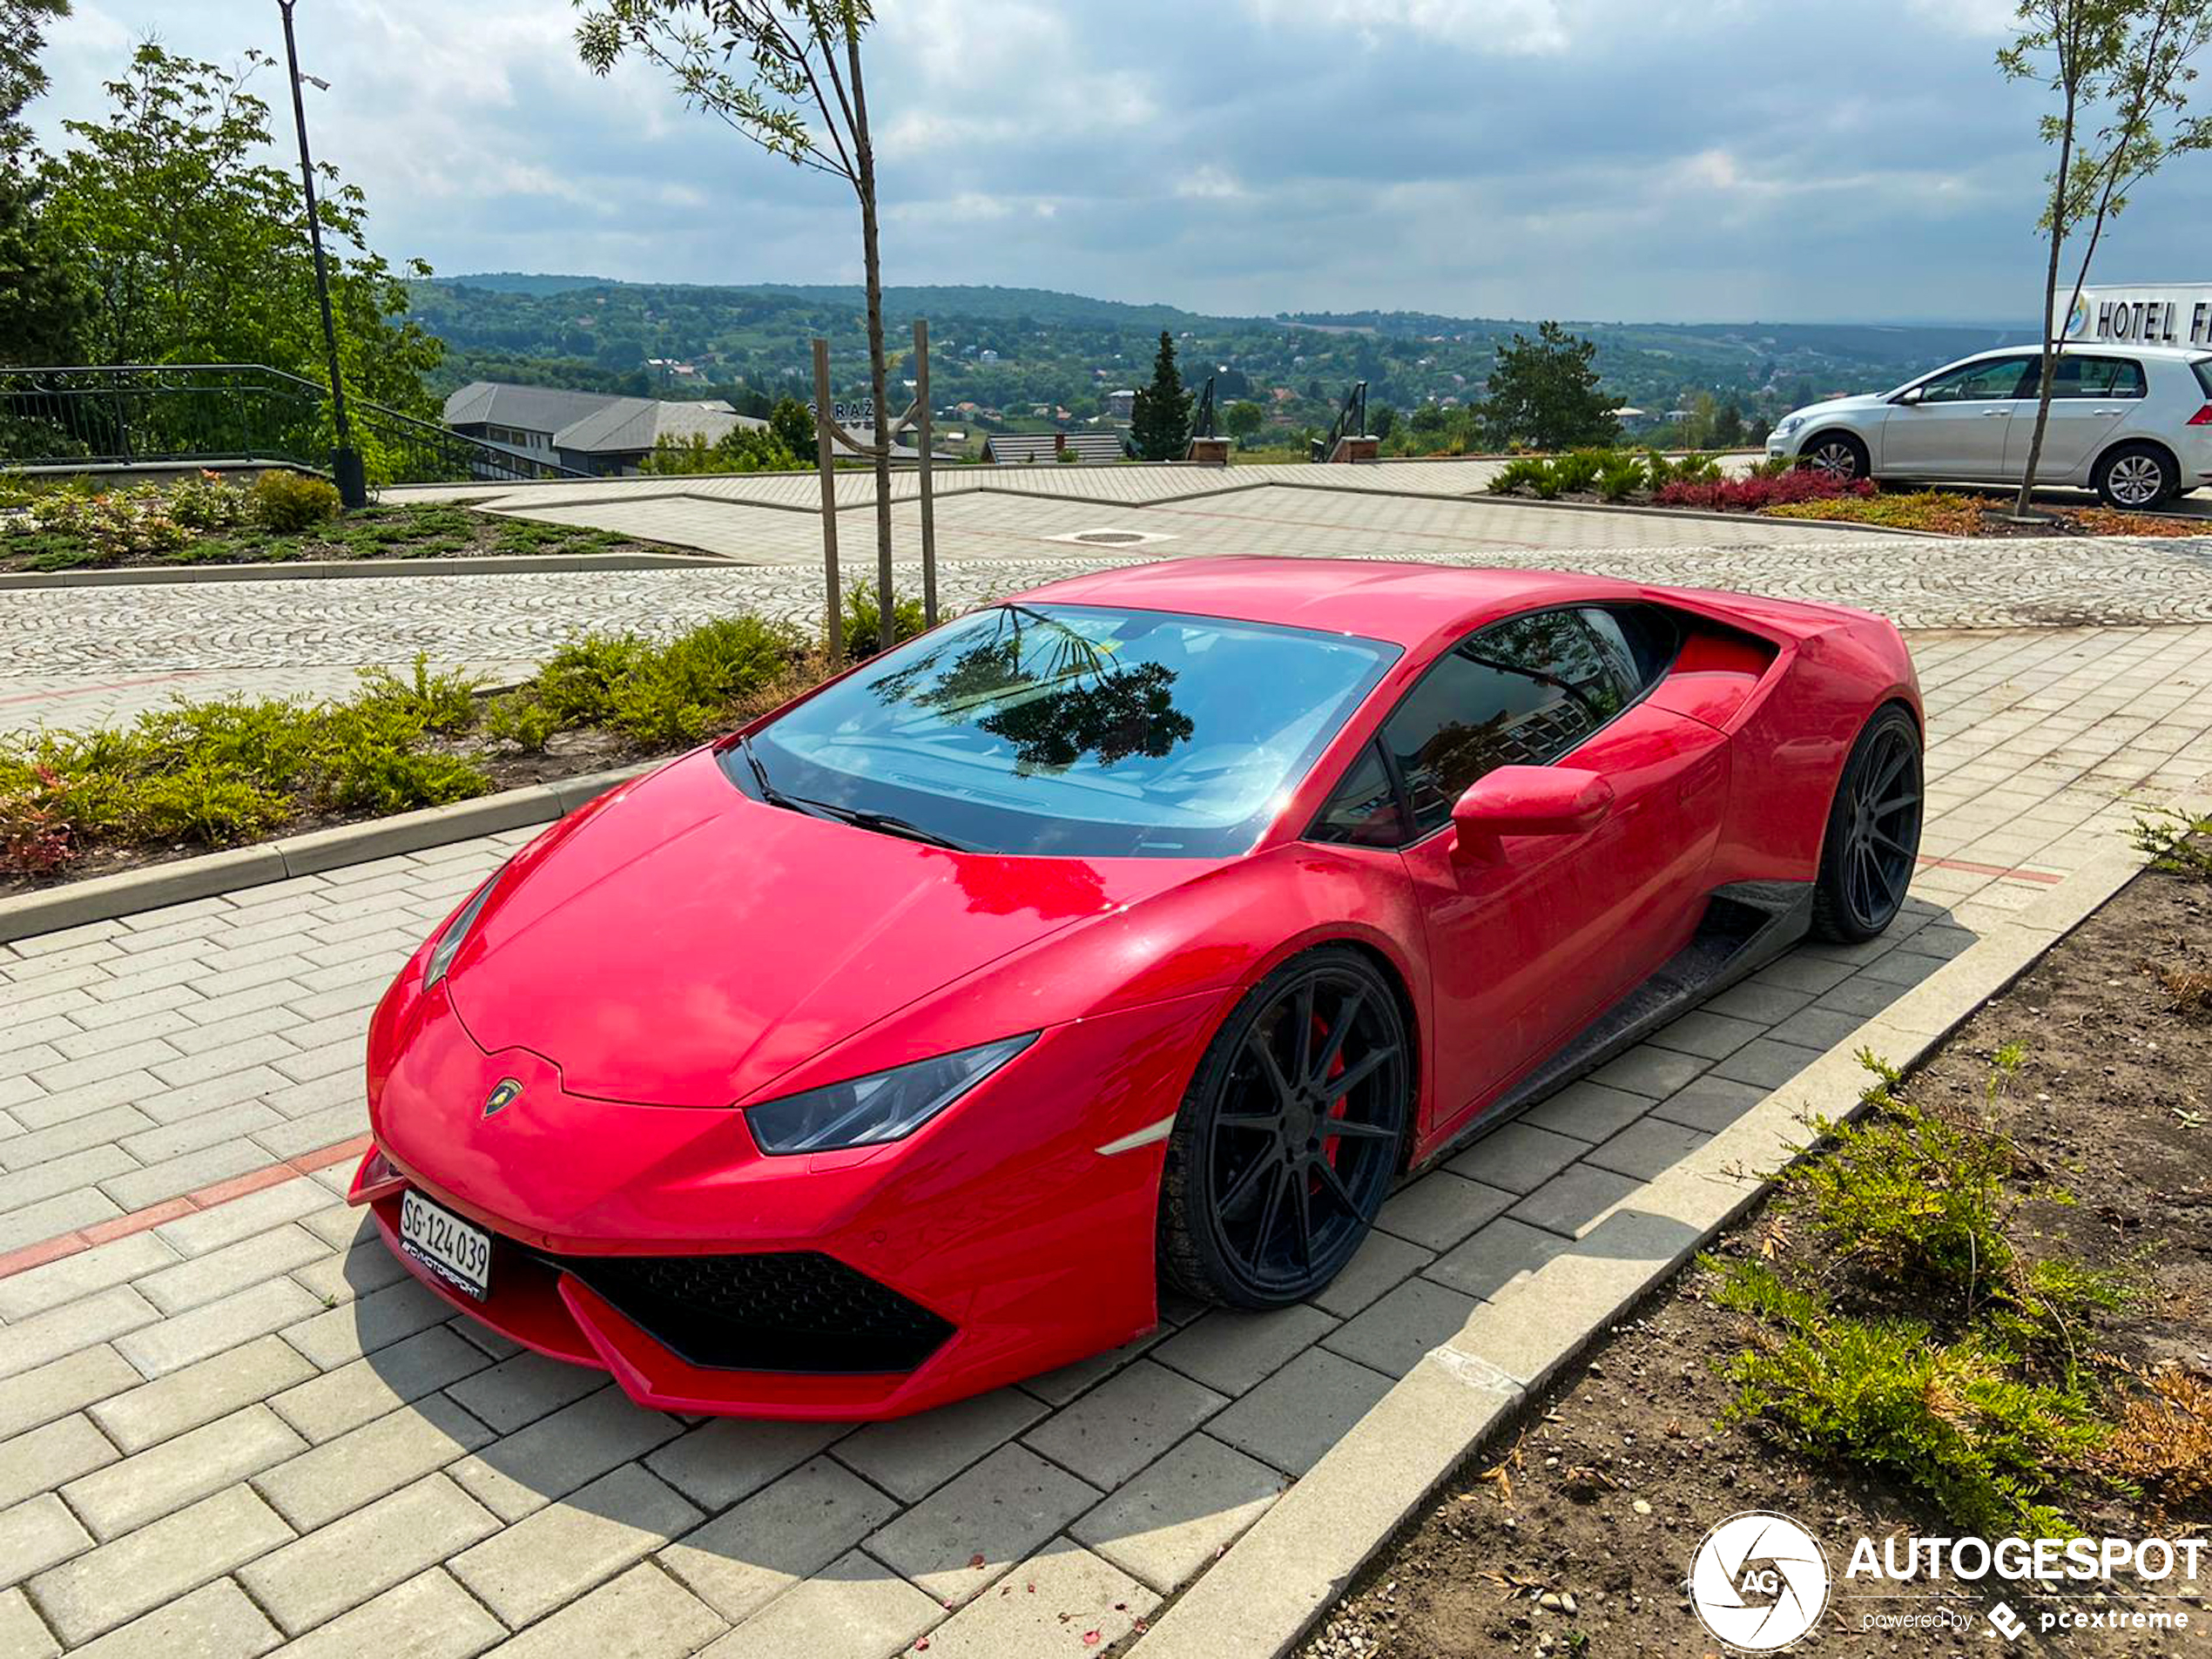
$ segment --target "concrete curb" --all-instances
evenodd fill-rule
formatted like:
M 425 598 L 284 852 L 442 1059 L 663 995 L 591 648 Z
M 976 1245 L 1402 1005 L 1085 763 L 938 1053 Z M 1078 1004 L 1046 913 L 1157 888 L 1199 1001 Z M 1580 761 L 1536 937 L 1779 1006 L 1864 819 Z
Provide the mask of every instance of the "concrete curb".
M 0 943 L 519 827 L 550 822 L 661 763 L 651 763 L 527 786 L 433 808 L 347 825 L 105 876 L 0 900 Z
M 693 567 L 731 568 L 741 563 L 706 553 L 485 556 L 440 558 L 280 562 L 195 566 L 138 566 L 99 570 L 0 573 L 0 590 L 183 584 L 222 582 L 352 579 L 432 575 L 450 577 L 631 570 Z
M 1597 1219 L 1577 1243 L 1493 1299 L 1479 1304 L 1455 1337 L 1429 1352 L 1177 1601 L 1131 1650 L 1143 1659 L 1276 1659 L 1293 1649 L 1402 1526 L 1417 1518 L 1464 1463 L 1507 1429 L 1549 1380 L 1765 1194 L 1763 1174 L 1794 1161 L 1814 1138 L 1813 1119 L 1853 1116 L 1868 1078 L 1855 1057 L 1865 1047 L 1902 1069 L 1920 1060 L 2138 873 L 2144 860 L 2130 848 L 2101 854 L 1973 945 L 1705 1144 Z

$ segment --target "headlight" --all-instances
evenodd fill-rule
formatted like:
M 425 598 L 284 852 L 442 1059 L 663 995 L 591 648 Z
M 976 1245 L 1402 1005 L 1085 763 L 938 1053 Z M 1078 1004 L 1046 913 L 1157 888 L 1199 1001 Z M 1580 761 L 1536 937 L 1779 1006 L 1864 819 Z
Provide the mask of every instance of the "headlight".
M 434 987 L 443 978 L 504 871 L 503 867 L 486 880 L 440 936 L 426 964 L 423 982 L 425 991 Z
M 1799 415 L 1791 415 L 1781 420 L 1774 429 L 1774 436 L 1786 437 L 1791 435 L 1804 424 L 1805 417 Z
M 745 1114 L 755 1141 L 765 1153 L 786 1155 L 887 1143 L 908 1136 L 1033 1042 L 1037 1033 L 1002 1040 L 747 1108 Z

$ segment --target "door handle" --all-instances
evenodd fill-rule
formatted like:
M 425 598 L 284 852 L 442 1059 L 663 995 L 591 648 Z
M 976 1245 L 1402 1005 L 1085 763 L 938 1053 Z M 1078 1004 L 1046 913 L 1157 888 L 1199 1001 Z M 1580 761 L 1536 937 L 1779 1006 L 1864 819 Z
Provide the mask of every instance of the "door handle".
M 2003 409 L 1992 409 L 1983 411 L 1983 418 L 2000 418 L 2007 419 L 2011 418 L 2011 411 Z

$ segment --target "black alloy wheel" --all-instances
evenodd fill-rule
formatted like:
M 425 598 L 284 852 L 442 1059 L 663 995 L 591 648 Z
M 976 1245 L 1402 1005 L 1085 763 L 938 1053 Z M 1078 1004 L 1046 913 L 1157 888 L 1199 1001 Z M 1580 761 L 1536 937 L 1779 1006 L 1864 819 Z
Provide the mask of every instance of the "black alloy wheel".
M 1398 1171 L 1412 1105 L 1411 1042 L 1394 991 L 1373 966 L 1354 949 L 1328 947 L 1297 957 L 1250 993 L 1207 1049 L 1170 1137 L 1161 1217 L 1161 1260 L 1172 1278 L 1194 1296 L 1247 1309 L 1283 1306 L 1307 1297 L 1335 1277 L 1365 1238 Z
M 1815 894 L 1814 930 L 1827 940 L 1859 943 L 1885 930 L 1902 907 L 1915 868 L 1923 821 L 1922 746 L 1916 724 L 1907 710 L 1893 704 L 1877 712 L 1862 732 L 1847 761 L 1831 813 Z

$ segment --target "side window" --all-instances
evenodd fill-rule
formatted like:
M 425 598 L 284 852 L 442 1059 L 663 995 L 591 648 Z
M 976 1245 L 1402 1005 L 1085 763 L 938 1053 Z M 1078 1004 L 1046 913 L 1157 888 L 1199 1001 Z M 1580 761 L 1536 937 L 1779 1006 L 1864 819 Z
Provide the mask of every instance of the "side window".
M 1664 611 L 1646 604 L 1586 609 L 1582 614 L 1608 657 L 1620 664 L 1632 699 L 1657 681 L 1675 659 L 1680 645 L 1679 630 L 1672 618 Z
M 1567 752 L 1625 707 L 1639 689 L 1626 679 L 1622 661 L 1605 647 L 1582 612 L 1561 609 L 1514 617 L 1485 629 L 1444 657 L 1417 685 L 1386 724 L 1383 733 L 1404 779 L 1420 835 L 1448 822 L 1453 805 L 1469 785 L 1500 765 L 1547 765 Z
M 1394 786 L 1378 745 L 1370 743 L 1315 820 L 1312 840 L 1359 846 L 1386 847 L 1402 846 L 1410 839 Z
M 2133 360 L 2068 354 L 2059 358 L 2053 377 L 2054 400 L 2079 399 L 2134 399 L 2147 395 L 2147 382 L 2141 365 Z
M 2013 399 L 2022 395 L 2022 383 L 2038 360 L 2020 355 L 1966 365 L 1924 383 L 1921 400 L 1927 403 Z

